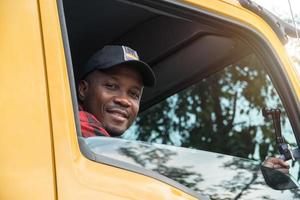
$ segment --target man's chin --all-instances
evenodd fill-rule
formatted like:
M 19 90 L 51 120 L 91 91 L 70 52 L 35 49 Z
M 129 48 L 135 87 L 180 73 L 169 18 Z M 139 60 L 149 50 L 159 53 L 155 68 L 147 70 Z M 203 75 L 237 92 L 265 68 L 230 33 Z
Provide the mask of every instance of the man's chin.
M 108 127 L 104 129 L 106 129 L 106 130 L 110 135 L 110 136 L 114 137 L 118 137 L 122 135 L 126 130 L 126 128 L 112 127 Z

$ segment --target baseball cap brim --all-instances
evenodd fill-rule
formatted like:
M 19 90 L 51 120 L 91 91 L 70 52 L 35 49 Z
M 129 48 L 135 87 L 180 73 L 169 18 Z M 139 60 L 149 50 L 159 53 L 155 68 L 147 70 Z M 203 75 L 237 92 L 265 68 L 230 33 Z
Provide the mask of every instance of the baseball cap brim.
M 123 65 L 135 67 L 133 68 L 138 71 L 142 77 L 143 83 L 143 85 L 147 87 L 151 87 L 155 85 L 156 81 L 155 75 L 153 71 L 149 65 L 142 61 L 138 60 L 128 60 L 130 61 L 125 61 L 118 63 L 113 64 L 115 65 L 106 66 L 108 67 L 103 67 L 99 68 L 100 70 L 103 69 L 107 69 Z
M 95 70 L 99 70 L 108 69 L 112 67 L 125 65 L 126 66 L 131 66 L 135 68 L 141 75 L 144 86 L 149 87 L 154 86 L 156 81 L 154 72 L 152 70 L 149 65 L 139 59 L 137 52 L 129 47 L 117 45 L 107 45 L 100 50 L 93 54 L 85 64 L 78 72 L 78 80 L 82 79 L 90 73 Z

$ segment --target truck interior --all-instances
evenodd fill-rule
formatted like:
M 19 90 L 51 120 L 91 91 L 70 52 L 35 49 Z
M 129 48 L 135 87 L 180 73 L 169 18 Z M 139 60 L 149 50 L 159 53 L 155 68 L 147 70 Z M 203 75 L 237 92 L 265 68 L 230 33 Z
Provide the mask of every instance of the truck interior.
M 156 85 L 152 88 L 145 88 L 140 107 L 140 113 L 176 93 L 225 69 L 234 63 L 250 55 L 255 55 L 260 65 L 271 80 L 281 100 L 289 119 L 297 119 L 299 114 L 294 107 L 298 107 L 297 99 L 293 94 L 291 84 L 284 74 L 284 68 L 268 42 L 263 36 L 247 27 L 211 13 L 196 7 L 192 7 L 178 3 L 171 3 L 167 1 L 142 1 L 96 0 L 82 1 L 62 0 L 60 5 L 64 8 L 62 14 L 66 25 L 67 37 L 75 80 L 78 70 L 92 54 L 106 45 L 113 44 L 129 46 L 137 51 L 141 60 L 149 64 L 156 75 Z M 300 129 L 300 125 L 290 120 L 294 132 Z M 295 134 L 296 142 L 300 142 L 300 136 Z
M 200 18 L 195 21 L 153 9 L 126 2 L 105 0 L 100 1 L 96 0 L 89 0 L 88 2 L 78 1 L 64 0 L 63 3 L 70 46 L 75 75 L 78 69 L 93 53 L 108 44 L 116 44 L 129 46 L 137 51 L 141 59 L 150 65 L 154 71 L 157 77 L 157 82 L 156 87 L 145 90 L 141 105 L 141 112 L 170 95 L 207 76 L 217 71 L 236 60 L 250 53 L 249 47 L 237 37 L 227 29 L 224 29 L 222 25 L 212 23 L 206 18 L 202 22 Z

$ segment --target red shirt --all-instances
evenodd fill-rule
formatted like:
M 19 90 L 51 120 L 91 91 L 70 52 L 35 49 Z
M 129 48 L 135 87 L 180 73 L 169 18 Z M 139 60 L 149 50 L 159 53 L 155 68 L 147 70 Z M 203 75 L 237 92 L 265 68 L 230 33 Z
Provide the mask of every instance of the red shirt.
M 82 107 L 80 105 L 79 107 L 79 113 L 80 121 L 82 136 L 85 137 L 102 136 L 106 136 L 110 137 L 109 133 L 103 128 L 101 122 L 97 120 L 97 119 L 95 116 L 88 112 L 84 111 Z

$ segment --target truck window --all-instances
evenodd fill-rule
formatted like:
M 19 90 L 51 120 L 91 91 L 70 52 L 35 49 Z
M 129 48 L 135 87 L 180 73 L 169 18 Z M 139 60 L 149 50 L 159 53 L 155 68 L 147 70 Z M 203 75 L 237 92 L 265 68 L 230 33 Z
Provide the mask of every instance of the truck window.
M 282 131 L 289 144 L 297 144 L 290 123 L 280 99 L 270 79 L 262 65 L 254 54 L 250 54 L 218 71 L 183 90 L 171 96 L 140 114 L 134 126 L 124 136 L 125 138 L 192 148 L 199 149 L 257 160 L 264 160 L 266 156 L 274 155 L 278 152 L 274 138 L 274 129 L 272 121 L 265 120 L 262 114 L 263 107 L 274 108 L 279 108 L 282 112 Z

